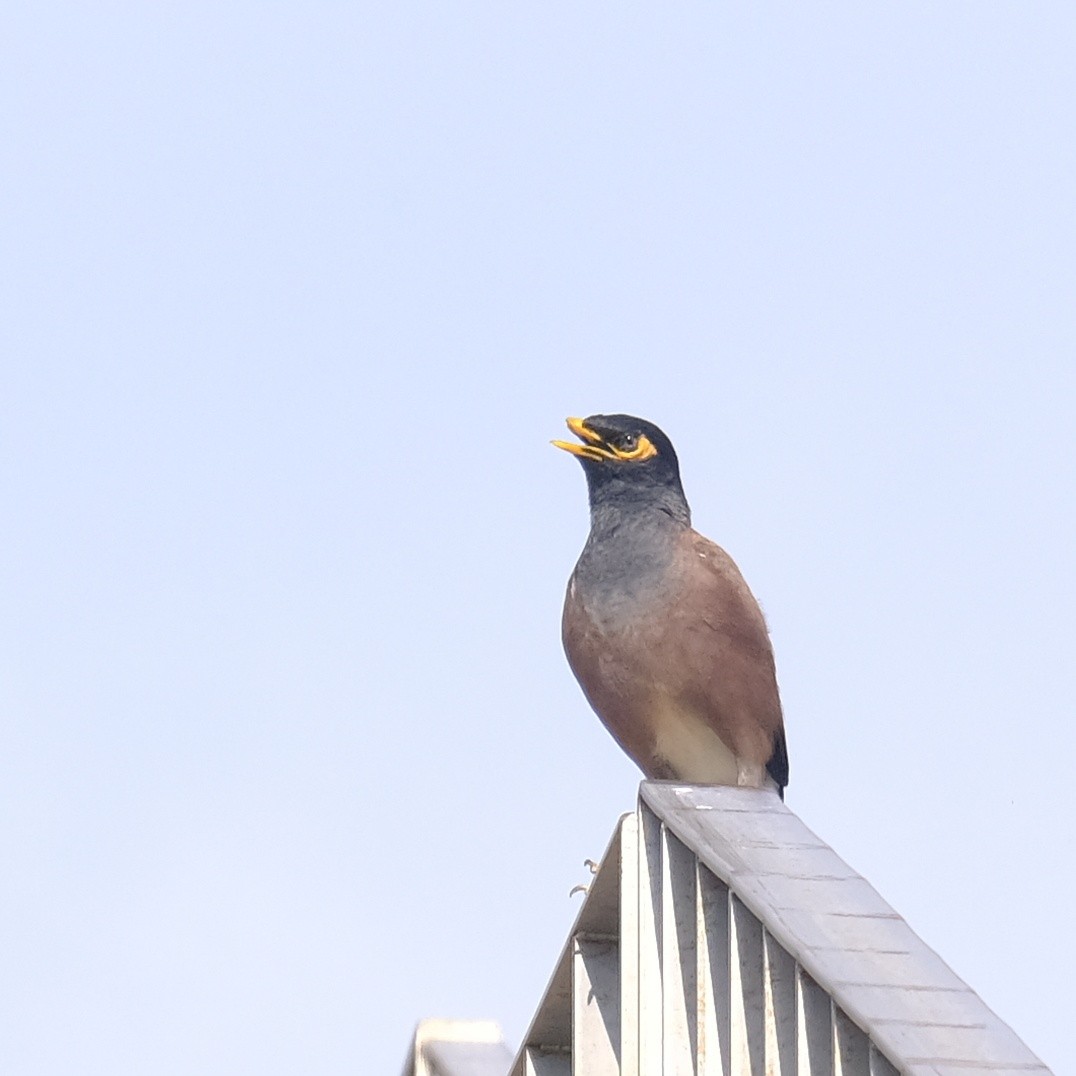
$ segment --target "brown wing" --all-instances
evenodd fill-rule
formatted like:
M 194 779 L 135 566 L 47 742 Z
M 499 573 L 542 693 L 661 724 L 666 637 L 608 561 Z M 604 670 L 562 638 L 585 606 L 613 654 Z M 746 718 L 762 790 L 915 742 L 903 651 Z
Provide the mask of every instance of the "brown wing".
M 734 562 L 722 548 L 691 530 L 684 535 L 678 559 L 679 599 L 669 613 L 676 626 L 664 636 L 679 653 L 669 653 L 667 659 L 677 671 L 680 686 L 723 742 L 739 757 L 767 770 L 781 788 L 788 782 L 788 766 L 781 709 L 772 648 L 762 611 Z

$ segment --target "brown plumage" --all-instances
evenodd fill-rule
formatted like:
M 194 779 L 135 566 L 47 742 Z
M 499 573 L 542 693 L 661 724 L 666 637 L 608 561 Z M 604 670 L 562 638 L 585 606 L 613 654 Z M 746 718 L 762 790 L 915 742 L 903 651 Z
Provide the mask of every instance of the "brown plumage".
M 583 443 L 554 442 L 578 456 L 587 475 L 591 506 L 591 533 L 567 588 L 562 627 L 567 658 L 590 703 L 611 734 L 649 778 L 774 788 L 781 793 L 788 780 L 788 762 L 772 649 L 761 610 L 734 562 L 722 549 L 692 529 L 672 444 L 657 427 L 627 415 L 568 420 Z

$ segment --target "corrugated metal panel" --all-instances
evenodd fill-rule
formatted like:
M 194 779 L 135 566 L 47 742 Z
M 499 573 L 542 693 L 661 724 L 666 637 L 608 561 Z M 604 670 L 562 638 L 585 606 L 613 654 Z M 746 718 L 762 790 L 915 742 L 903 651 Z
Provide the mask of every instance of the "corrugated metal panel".
M 644 782 L 637 813 L 621 820 L 512 1070 L 513 1076 L 566 1076 L 569 1072 L 651 1076 L 683 1073 L 716 1076 L 967 1076 L 971 1074 L 1047 1076 L 1048 1070 L 873 890 L 771 793 L 745 789 L 700 787 Z

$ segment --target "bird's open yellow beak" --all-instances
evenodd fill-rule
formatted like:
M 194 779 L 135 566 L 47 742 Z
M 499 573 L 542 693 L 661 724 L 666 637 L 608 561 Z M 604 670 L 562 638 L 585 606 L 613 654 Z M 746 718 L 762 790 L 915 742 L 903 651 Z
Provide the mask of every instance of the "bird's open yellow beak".
M 568 428 L 585 443 L 581 444 L 553 439 L 552 445 L 580 457 L 599 460 L 616 458 L 614 454 L 605 447 L 602 437 L 588 428 L 582 418 L 570 417 L 565 420 Z

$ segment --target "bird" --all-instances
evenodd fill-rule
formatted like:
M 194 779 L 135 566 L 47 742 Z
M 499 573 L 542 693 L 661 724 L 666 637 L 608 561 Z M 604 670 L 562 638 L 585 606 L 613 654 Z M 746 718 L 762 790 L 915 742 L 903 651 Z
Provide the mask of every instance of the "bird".
M 565 421 L 578 441 L 553 440 L 553 445 L 574 455 L 583 467 L 588 489 L 591 530 L 567 585 L 562 618 L 562 638 L 567 660 L 589 703 L 614 739 L 649 779 L 769 789 L 784 798 L 790 768 L 772 645 L 762 610 L 732 558 L 722 548 L 693 529 L 673 443 L 657 425 L 627 414 L 599 414 Z

